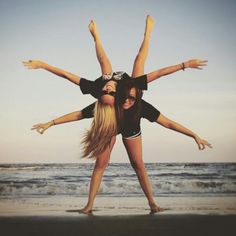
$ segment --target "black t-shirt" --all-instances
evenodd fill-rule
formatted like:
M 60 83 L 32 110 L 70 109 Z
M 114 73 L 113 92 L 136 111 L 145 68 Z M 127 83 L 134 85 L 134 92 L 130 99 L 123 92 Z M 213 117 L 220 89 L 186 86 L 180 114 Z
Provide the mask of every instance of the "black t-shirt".
M 83 94 L 91 94 L 93 97 L 98 98 L 101 93 L 101 91 L 104 86 L 109 80 L 104 80 L 102 76 L 100 77 L 94 81 L 88 80 L 84 78 L 81 78 L 80 83 L 80 88 Z M 134 79 L 135 83 L 135 86 L 142 90 L 147 90 L 147 75 L 143 75 L 136 78 L 131 78 L 127 73 L 123 73 L 119 76 L 121 77 L 117 80 L 115 79 L 116 82 L 119 83 L 119 80 L 128 79 Z M 114 72 L 113 77 L 116 77 L 116 73 L 115 74 Z
M 155 122 L 158 118 L 160 114 L 160 111 L 159 111 L 154 107 L 150 104 L 143 100 L 141 100 L 141 107 L 140 118 L 139 116 L 137 120 L 135 123 L 133 118 L 135 113 L 134 108 L 134 107 L 129 108 L 131 109 L 124 110 L 124 124 L 120 131 L 123 137 L 129 137 L 133 136 L 139 132 L 140 132 L 141 128 L 140 127 L 140 122 L 141 118 L 145 118 L 151 122 Z M 96 103 L 92 103 L 92 104 L 83 109 L 82 112 L 83 118 L 92 118 L 94 110 L 95 104 Z

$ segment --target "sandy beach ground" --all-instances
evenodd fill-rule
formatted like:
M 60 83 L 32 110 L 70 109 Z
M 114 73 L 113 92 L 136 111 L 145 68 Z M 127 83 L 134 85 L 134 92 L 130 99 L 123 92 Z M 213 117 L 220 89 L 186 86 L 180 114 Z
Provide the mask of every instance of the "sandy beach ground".
M 78 217 L 78 209 L 81 209 L 86 203 L 88 197 L 62 197 L 52 196 L 47 198 L 26 198 L 4 199 L 0 199 L 0 216 L 73 216 Z M 161 215 L 186 214 L 209 215 L 223 215 L 236 214 L 236 196 L 208 197 L 180 197 L 167 196 L 156 198 L 157 204 L 166 210 L 160 213 Z M 93 212 L 95 216 L 106 216 L 129 215 L 145 215 L 149 214 L 149 207 L 146 198 L 142 197 L 102 197 L 100 196 L 96 198 Z
M 154 215 L 150 215 L 148 206 L 145 198 L 141 197 L 97 197 L 94 209 L 94 214 L 90 216 L 79 214 L 78 209 L 82 208 L 86 202 L 87 198 L 77 197 L 24 198 L 12 199 L 0 199 L 0 227 L 1 235 L 62 235 L 126 235 L 219 235 L 236 235 L 236 197 L 161 197 L 157 198 L 159 205 L 165 209 L 165 211 Z

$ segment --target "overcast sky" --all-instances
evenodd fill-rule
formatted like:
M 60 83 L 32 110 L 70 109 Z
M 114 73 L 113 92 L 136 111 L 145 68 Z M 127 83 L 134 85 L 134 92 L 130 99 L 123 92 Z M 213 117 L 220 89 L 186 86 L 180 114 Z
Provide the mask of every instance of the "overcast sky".
M 236 1 L 182 0 L 113 1 L 109 0 L 92 1 L 88 0 L 43 0 L 39 1 L 25 0 L 0 0 L 0 65 L 1 69 L 0 88 L 0 131 L 0 163 L 42 162 L 86 162 L 80 159 L 81 147 L 80 143 L 83 132 L 89 128 L 91 120 L 85 120 L 53 127 L 41 135 L 30 129 L 33 124 L 44 122 L 73 111 L 79 110 L 94 101 L 92 97 L 82 95 L 78 86 L 42 70 L 28 70 L 22 66 L 21 61 L 31 59 L 39 59 L 66 70 L 92 80 L 100 76 L 101 72 L 95 55 L 94 44 L 87 27 L 90 20 L 94 19 L 97 23 L 104 47 L 112 62 L 114 70 L 131 73 L 133 61 L 143 38 L 146 14 L 151 14 L 155 20 L 155 25 L 151 39 L 149 56 L 145 68 L 145 73 L 170 65 L 180 63 L 188 59 L 195 58 L 208 59 L 208 67 L 203 70 L 188 70 L 164 77 L 150 84 L 143 98 L 156 106 L 164 115 L 184 125 L 211 142 L 215 149 L 199 151 L 193 139 L 144 120 L 142 122 L 143 144 L 143 157 L 146 162 L 223 162 L 236 161 L 236 110 L 236 84 L 235 80 L 236 30 Z M 127 162 L 128 158 L 119 135 L 110 162 Z

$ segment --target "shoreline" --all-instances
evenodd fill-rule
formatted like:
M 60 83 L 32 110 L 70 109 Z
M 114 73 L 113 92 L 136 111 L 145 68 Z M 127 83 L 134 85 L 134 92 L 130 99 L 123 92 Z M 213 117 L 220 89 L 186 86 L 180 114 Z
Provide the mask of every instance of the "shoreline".
M 94 215 L 89 215 L 79 214 L 78 209 L 82 208 L 87 201 L 87 197 L 64 197 L 52 196 L 47 198 L 34 198 L 0 199 L 0 223 L 1 235 L 8 236 L 45 236 L 50 235 L 64 236 L 77 235 L 100 236 L 155 236 L 194 236 L 205 235 L 209 236 L 236 235 L 236 230 L 235 226 L 236 218 L 236 197 L 160 197 L 156 198 L 158 204 L 166 209 L 166 211 L 150 215 L 146 197 L 105 197 L 97 196 L 94 208 Z
M 0 199 L 0 217 L 9 216 L 33 216 L 31 217 L 41 216 L 48 217 L 46 216 L 78 217 L 78 209 L 83 208 L 87 201 L 87 197 L 53 196 L 43 198 L 24 198 L 4 199 Z M 158 213 L 158 215 L 232 215 L 236 215 L 236 196 L 212 197 L 196 197 L 192 196 L 184 197 L 157 197 L 156 200 L 158 205 L 165 209 L 163 212 Z M 148 215 L 150 211 L 147 201 L 145 197 L 111 197 L 97 196 L 94 206 L 94 210 L 93 212 L 95 216 L 121 216 L 132 215 L 136 216 L 141 215 Z

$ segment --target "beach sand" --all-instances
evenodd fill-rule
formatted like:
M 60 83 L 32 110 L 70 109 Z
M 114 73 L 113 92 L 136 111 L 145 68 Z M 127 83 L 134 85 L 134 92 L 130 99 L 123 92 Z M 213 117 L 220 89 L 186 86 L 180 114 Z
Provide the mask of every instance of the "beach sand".
M 97 197 L 94 211 L 94 215 L 90 216 L 79 214 L 77 210 L 81 208 L 86 202 L 86 198 L 66 197 L 49 197 L 51 198 L 9 199 L 0 199 L 0 229 L 1 235 L 7 236 L 14 235 L 38 235 L 42 236 L 47 235 L 55 235 L 59 236 L 64 235 L 94 235 L 98 236 L 133 235 L 167 235 L 180 236 L 186 235 L 190 236 L 201 235 L 212 235 L 216 236 L 221 235 L 225 236 L 232 235 L 236 235 L 236 197 L 161 197 L 157 198 L 161 207 L 165 208 L 165 211 L 154 215 L 150 215 L 145 197 L 124 197 L 120 198 L 112 197 Z

